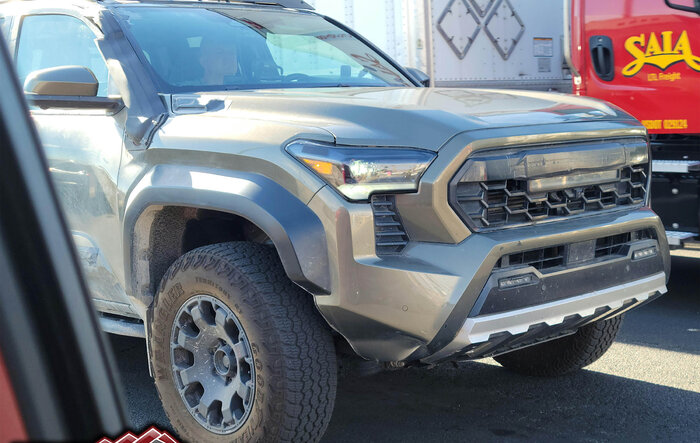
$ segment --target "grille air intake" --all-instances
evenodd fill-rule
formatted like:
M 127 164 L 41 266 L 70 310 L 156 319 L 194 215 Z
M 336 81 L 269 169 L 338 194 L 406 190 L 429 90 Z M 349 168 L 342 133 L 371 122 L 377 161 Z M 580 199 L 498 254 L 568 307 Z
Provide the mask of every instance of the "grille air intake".
M 634 137 L 605 139 L 479 150 L 469 157 L 450 183 L 449 202 L 453 209 L 472 230 L 479 231 L 531 225 L 542 222 L 566 219 L 619 209 L 639 207 L 646 203 L 649 179 L 649 146 L 646 139 Z
M 405 231 L 395 206 L 395 200 L 394 196 L 388 195 L 374 195 L 371 199 L 371 204 L 374 216 L 375 238 L 376 251 L 377 255 L 386 255 L 397 254 L 403 251 L 409 240 L 408 236 Z
M 566 262 L 568 244 L 514 253 L 503 256 L 497 263 L 494 269 L 501 270 L 531 266 L 544 273 L 552 272 L 572 266 Z M 599 238 L 595 242 L 595 252 L 593 261 L 604 261 L 626 256 L 629 250 L 628 246 L 634 242 L 644 240 L 657 239 L 653 232 L 648 229 Z M 586 263 L 576 263 L 580 265 Z
M 588 213 L 605 211 L 623 207 L 642 205 L 646 199 L 648 170 L 648 165 L 626 166 L 619 170 L 617 182 L 590 185 L 539 193 L 528 192 L 528 180 L 509 179 L 501 181 L 459 182 L 453 187 L 454 199 L 458 210 L 472 228 L 478 230 L 531 224 L 542 220 L 564 218 Z

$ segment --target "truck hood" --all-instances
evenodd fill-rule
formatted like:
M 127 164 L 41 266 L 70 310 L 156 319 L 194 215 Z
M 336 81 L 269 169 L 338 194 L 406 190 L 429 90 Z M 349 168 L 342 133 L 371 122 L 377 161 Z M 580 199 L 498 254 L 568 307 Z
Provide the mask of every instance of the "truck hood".
M 211 117 L 237 118 L 320 128 L 332 133 L 339 145 L 404 146 L 437 150 L 451 138 L 462 132 L 481 129 L 553 124 L 597 120 L 632 120 L 630 116 L 614 106 L 595 100 L 562 94 L 522 91 L 439 88 L 326 88 L 242 91 L 198 94 L 195 101 L 211 110 L 205 114 Z M 188 96 L 172 96 L 173 104 L 181 97 L 187 102 Z M 180 110 L 174 105 L 174 112 L 188 112 L 186 107 Z

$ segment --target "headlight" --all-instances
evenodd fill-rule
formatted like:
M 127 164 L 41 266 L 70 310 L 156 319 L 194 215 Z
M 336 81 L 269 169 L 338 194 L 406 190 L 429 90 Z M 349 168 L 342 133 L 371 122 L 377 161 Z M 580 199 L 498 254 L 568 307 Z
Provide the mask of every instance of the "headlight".
M 435 157 L 433 152 L 407 148 L 386 148 L 342 147 L 310 141 L 294 141 L 286 147 L 287 151 L 350 200 L 367 200 L 371 194 L 379 192 L 389 193 L 417 191 L 420 178 Z

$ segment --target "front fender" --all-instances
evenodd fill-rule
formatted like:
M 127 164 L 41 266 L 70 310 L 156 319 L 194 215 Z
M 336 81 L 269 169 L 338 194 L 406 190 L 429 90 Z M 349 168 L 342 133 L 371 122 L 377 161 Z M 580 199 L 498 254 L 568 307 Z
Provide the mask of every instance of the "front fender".
M 290 279 L 309 292 L 315 295 L 325 295 L 330 293 L 330 276 L 325 234 L 321 221 L 307 205 L 277 183 L 259 174 L 207 168 L 172 165 L 158 165 L 149 171 L 134 188 L 126 202 L 124 219 L 123 242 L 125 254 L 125 275 L 127 283 L 131 288 L 131 294 L 139 298 L 141 292 L 133 267 L 135 248 L 134 237 L 137 223 L 150 206 L 182 206 L 220 211 L 243 217 L 263 230 L 275 245 L 285 270 Z

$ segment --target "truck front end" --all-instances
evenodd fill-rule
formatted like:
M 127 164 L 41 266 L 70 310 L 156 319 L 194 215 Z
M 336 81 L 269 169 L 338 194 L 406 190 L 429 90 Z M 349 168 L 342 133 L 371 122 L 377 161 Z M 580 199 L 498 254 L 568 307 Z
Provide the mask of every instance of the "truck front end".
M 649 146 L 644 128 L 633 122 L 579 122 L 566 124 L 479 130 L 462 133 L 445 144 L 423 174 L 416 192 L 390 193 L 376 192 L 366 203 L 350 202 L 330 186 L 319 191 L 308 205 L 324 221 L 331 264 L 331 294 L 315 296 L 318 308 L 332 327 L 344 336 L 359 356 L 383 362 L 426 363 L 493 356 L 573 334 L 587 325 L 612 319 L 666 292 L 670 263 L 664 226 L 648 206 L 650 178 Z M 300 149 L 296 156 L 321 162 L 321 151 Z

